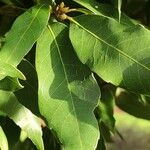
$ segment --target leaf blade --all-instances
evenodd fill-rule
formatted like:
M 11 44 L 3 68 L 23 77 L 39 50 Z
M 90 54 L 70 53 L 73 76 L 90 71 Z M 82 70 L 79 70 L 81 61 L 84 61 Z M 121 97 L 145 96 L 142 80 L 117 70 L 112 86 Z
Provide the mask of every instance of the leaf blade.
M 15 92 L 15 94 L 21 104 L 22 104 L 30 110 L 36 115 L 38 116 L 40 115 L 38 105 L 38 87 L 37 83 L 38 85 L 37 74 L 35 68 L 30 62 L 24 59 L 18 66 L 19 70 L 21 70 L 24 75 L 26 76 L 26 80 L 25 81 L 21 81 L 21 84 L 25 87 L 21 89 L 20 90 Z
M 121 12 L 122 0 L 117 0 L 113 1 L 114 4 L 118 10 L 118 19 L 120 23 L 121 16 Z
M 19 82 L 19 80 L 17 78 L 7 77 L 1 80 L 0 81 L 0 90 L 8 91 L 12 91 L 12 92 L 22 89 L 23 87 Z
M 19 78 L 23 80 L 25 80 L 25 77 L 21 71 L 20 71 L 15 67 L 10 64 L 5 63 L 1 61 L 0 62 L 0 80 L 4 79 L 6 76 L 12 77 L 15 78 Z
M 133 93 L 130 92 L 120 88 L 118 88 L 116 92 L 116 104 L 119 108 L 128 113 L 131 115 L 136 116 L 134 117 L 145 119 L 150 120 L 150 106 L 148 102 L 142 102 L 142 97 L 140 95 Z M 150 101 L 150 97 L 145 97 L 147 98 L 145 99 Z
M 119 19 L 119 23 L 121 19 L 121 12 L 122 0 L 118 0 L 118 6 L 117 4 L 118 8 Z
M 106 85 L 102 87 L 101 88 L 102 94 L 101 99 L 98 106 L 100 118 L 99 122 L 100 121 L 101 121 L 108 127 L 111 132 L 114 132 L 115 124 L 115 120 L 113 115 L 114 115 L 113 111 L 114 107 L 114 97 L 111 90 L 111 86 L 107 85 Z
M 70 44 L 67 40 L 68 40 L 67 29 L 64 25 L 57 23 L 51 25 L 49 30 L 47 29 L 39 40 L 37 47 L 36 62 L 36 66 L 38 74 L 39 82 L 39 104 L 41 112 L 47 120 L 50 128 L 51 128 L 55 131 L 59 138 L 63 148 L 67 150 L 84 149 L 92 149 L 96 148 L 97 143 L 99 135 L 98 126 L 92 110 L 96 107 L 100 93 L 98 86 L 90 75 L 89 70 L 79 62 L 77 58 L 75 57 Z M 93 136 L 93 141 L 89 143 L 88 141 Z M 90 90 L 86 89 L 89 84 Z M 90 93 L 93 92 L 93 95 L 88 94 L 87 91 Z M 89 133 L 86 132 L 88 128 Z M 44 74 L 42 72 L 44 68 Z M 41 48 L 43 50 L 41 53 Z M 92 103 L 91 98 L 93 101 Z
M 120 11 L 121 7 L 121 2 L 118 0 L 117 0 L 118 4 L 116 4 L 120 7 L 116 7 L 119 9 L 116 9 L 110 5 L 100 3 L 95 0 L 74 0 L 74 1 L 83 6 L 92 12 L 93 14 L 98 15 L 109 18 L 112 18 L 118 21 L 123 24 L 130 25 L 128 26 L 135 24 L 129 17 L 122 13 L 122 15 Z
M 70 30 L 70 38 L 72 42 L 78 56 L 83 63 L 86 64 L 95 72 L 107 82 L 110 82 L 118 86 L 122 86 L 132 91 L 137 92 L 144 94 L 149 95 L 150 88 L 150 84 L 147 82 L 150 76 L 149 55 L 149 42 L 150 32 L 145 28 L 139 25 L 130 26 L 122 25 L 114 20 L 95 15 L 91 15 L 87 16 L 83 16 L 76 18 L 72 21 L 76 24 L 72 24 Z M 90 45 L 86 46 L 85 41 L 81 40 L 82 46 L 75 40 L 79 38 L 79 34 L 82 39 L 86 39 L 91 41 Z M 95 24 L 97 27 L 92 26 L 91 22 Z M 101 28 L 98 27 L 101 26 Z M 83 33 L 81 34 L 78 33 Z
M 48 7 L 44 5 L 38 5 L 40 6 L 36 6 L 28 10 L 23 14 L 17 18 L 12 27 L 6 38 L 6 42 L 5 43 L 1 50 L 0 55 L 0 60 L 13 65 L 18 65 L 21 60 L 28 52 L 41 34 L 45 28 L 48 22 L 50 11 Z
M 44 147 L 42 137 L 42 132 L 39 119 L 34 115 L 33 115 L 31 111 L 26 108 L 20 103 L 18 101 L 15 95 L 11 92 L 4 91 L 0 90 L 0 95 L 1 99 L 0 104 L 0 113 L 6 115 L 16 123 L 20 128 L 26 132 L 28 137 L 29 137 L 39 150 L 44 150 Z
M 5 134 L 1 126 L 0 127 L 0 146 L 1 150 L 8 150 L 8 142 Z

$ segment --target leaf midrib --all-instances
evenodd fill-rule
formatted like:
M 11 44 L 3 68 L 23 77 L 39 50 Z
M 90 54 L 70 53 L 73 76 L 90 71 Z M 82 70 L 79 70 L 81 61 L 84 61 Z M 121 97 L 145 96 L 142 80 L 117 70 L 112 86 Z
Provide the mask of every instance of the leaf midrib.
M 50 32 L 50 33 L 52 36 L 56 45 L 58 52 L 61 62 L 61 63 L 63 67 L 64 72 L 66 81 L 67 81 L 68 86 L 69 84 L 69 82 L 66 70 L 65 65 L 64 65 L 62 57 L 60 51 L 59 46 L 56 40 L 56 38 L 53 31 L 50 26 L 49 24 L 48 28 Z M 75 110 L 73 99 L 72 94 L 70 91 L 71 90 L 68 90 L 71 98 L 72 106 L 74 111 L 73 111 L 75 115 L 76 121 L 76 122 L 78 129 L 79 137 L 82 149 L 81 147 L 82 150 L 83 148 L 83 146 L 80 133 L 79 130 L 80 130 L 79 125 L 77 118 L 77 114 Z
M 74 23 L 78 26 L 82 28 L 84 30 L 89 33 L 93 36 L 98 40 L 104 43 L 110 47 L 117 51 L 122 55 L 125 57 L 129 58 L 131 60 L 136 63 L 140 66 L 149 71 L 150 71 L 150 68 L 149 68 L 135 59 L 125 53 L 119 49 L 115 47 L 111 44 L 110 44 L 104 40 L 99 37 L 98 36 L 87 29 L 75 20 L 74 19 L 70 20 L 74 22 L 72 23 Z
M 43 6 L 42 4 L 41 8 L 40 6 L 32 20 L 31 21 L 29 25 L 22 35 L 21 37 L 12 51 L 6 61 L 6 63 L 7 63 L 12 55 L 13 52 L 14 54 L 14 52 L 17 48 L 20 43 L 24 37 L 24 36 L 31 26 L 38 14 L 40 10 Z

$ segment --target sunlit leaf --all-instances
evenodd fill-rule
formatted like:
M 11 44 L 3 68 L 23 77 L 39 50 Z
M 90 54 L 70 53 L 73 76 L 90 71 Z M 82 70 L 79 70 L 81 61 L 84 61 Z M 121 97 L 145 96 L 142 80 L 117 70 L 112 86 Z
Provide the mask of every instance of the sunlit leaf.
M 42 131 L 39 118 L 32 114 L 32 112 L 25 107 L 20 103 L 18 101 L 16 97 L 12 92 L 0 91 L 0 113 L 1 111 L 4 115 L 5 114 L 17 124 L 20 128 L 26 132 L 28 137 L 29 137 L 39 150 L 44 150 L 43 142 L 42 137 Z
M 12 77 L 15 78 L 19 78 L 23 80 L 25 80 L 25 76 L 16 68 L 10 64 L 5 63 L 1 61 L 0 62 L 0 80 L 4 79 L 6 76 Z
M 33 45 L 39 37 L 45 28 L 48 22 L 50 11 L 49 7 L 42 5 L 38 5 L 40 6 L 35 6 L 31 8 L 23 14 L 17 18 L 7 36 L 6 37 L 6 41 L 0 52 L 0 60 L 6 63 L 8 63 L 12 65 L 18 65 L 22 59 L 29 51 L 32 47 Z
M 70 38 L 73 45 L 78 56 L 82 63 L 88 65 L 92 71 L 96 72 L 102 79 L 115 85 L 120 86 L 132 91 L 146 95 L 150 95 L 150 82 L 148 82 L 150 79 L 150 31 L 140 25 L 129 26 L 123 25 L 112 19 L 111 19 L 96 15 L 84 15 L 76 18 L 71 25 L 70 30 Z M 80 39 L 80 41 L 77 40 Z
M 14 146 L 18 142 L 20 133 L 20 128 L 10 119 L 5 115 L 7 114 L 0 114 L 0 125 L 2 128 L 7 138 L 8 144 L 9 149 L 12 149 Z
M 3 150 L 8 150 L 8 144 L 6 136 L 1 126 L 0 127 L 0 149 Z
M 48 122 L 49 128 L 52 128 L 55 132 L 61 143 L 62 148 L 66 150 L 84 150 L 88 149 L 91 150 L 95 149 L 99 138 L 99 130 L 97 122 L 95 117 L 93 111 L 97 104 L 100 96 L 100 92 L 98 86 L 96 82 L 91 74 L 90 70 L 79 61 L 75 55 L 68 37 L 68 28 L 60 23 L 55 23 L 51 25 L 45 31 L 38 41 L 36 55 L 36 67 L 38 75 L 39 83 L 39 105 L 41 113 L 45 117 Z

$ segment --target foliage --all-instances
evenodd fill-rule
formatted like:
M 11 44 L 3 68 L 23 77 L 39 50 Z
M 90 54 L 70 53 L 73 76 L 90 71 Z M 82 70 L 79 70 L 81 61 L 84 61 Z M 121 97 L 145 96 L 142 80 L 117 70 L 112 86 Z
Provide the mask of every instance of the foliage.
M 126 1 L 118 0 L 113 1 L 109 0 L 105 1 L 101 0 L 73 0 L 61 2 L 61 0 L 1 0 L 0 3 L 0 48 L 1 46 L 0 55 L 0 149 L 4 150 L 11 149 L 32 149 L 45 150 L 49 149 L 56 150 L 60 149 L 69 150 L 105 150 L 105 142 L 112 140 L 111 135 L 117 131 L 115 127 L 115 120 L 113 113 L 115 104 L 123 110 L 137 117 L 150 120 L 150 81 L 150 32 L 148 28 L 150 22 L 149 11 L 149 0 L 141 1 L 130 0 Z M 136 4 L 135 10 L 130 6 Z M 14 139 L 10 133 L 14 133 Z

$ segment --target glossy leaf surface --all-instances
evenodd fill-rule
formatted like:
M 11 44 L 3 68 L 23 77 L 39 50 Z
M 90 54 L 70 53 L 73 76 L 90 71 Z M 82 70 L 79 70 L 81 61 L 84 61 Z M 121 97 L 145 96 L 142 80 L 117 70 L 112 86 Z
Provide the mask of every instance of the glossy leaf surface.
M 16 68 L 10 64 L 5 63 L 1 61 L 0 62 L 0 80 L 4 79 L 7 75 L 8 76 L 15 78 L 19 78 L 23 80 L 25 80 L 25 76 Z
M 7 36 L 6 37 L 6 41 L 0 52 L 0 60 L 6 63 L 8 63 L 12 65 L 18 65 L 22 59 L 29 51 L 32 47 L 33 45 L 39 37 L 45 28 L 48 22 L 50 12 L 49 7 L 42 5 L 38 5 L 40 6 L 35 6 L 31 8 L 23 14 L 17 18 Z
M 40 120 L 36 116 L 32 114 L 30 110 L 29 110 L 20 103 L 18 101 L 16 97 L 12 92 L 0 91 L 0 113 L 5 114 L 17 124 L 20 128 L 26 132 L 28 137 L 29 137 L 39 150 L 44 150 L 43 142 L 42 137 L 42 130 L 40 124 Z
M 39 105 L 41 113 L 45 117 L 48 122 L 50 128 L 54 130 L 61 143 L 62 148 L 66 150 L 86 150 L 84 149 L 91 150 L 95 149 L 99 138 L 99 130 L 97 122 L 95 117 L 93 111 L 97 104 L 100 96 L 100 92 L 98 86 L 96 82 L 91 74 L 90 70 L 79 61 L 75 55 L 68 36 L 68 28 L 60 23 L 55 23 L 51 25 L 45 31 L 41 37 L 38 41 L 37 47 L 36 62 L 36 67 L 38 75 L 39 85 Z
M 1 126 L 0 127 L 0 149 L 3 150 L 8 150 L 8 142 L 5 134 Z
M 112 19 L 106 18 L 101 16 L 93 15 L 84 15 L 76 18 L 71 25 L 70 30 L 70 38 L 73 45 L 78 56 L 82 63 L 88 65 L 92 71 L 96 72 L 102 79 L 115 85 L 123 87 L 129 90 L 147 95 L 150 95 L 150 82 L 148 82 L 150 79 L 150 31 L 140 25 L 136 25 L 128 27 L 129 26 L 119 24 L 118 22 Z M 80 42 L 77 40 L 80 39 Z

